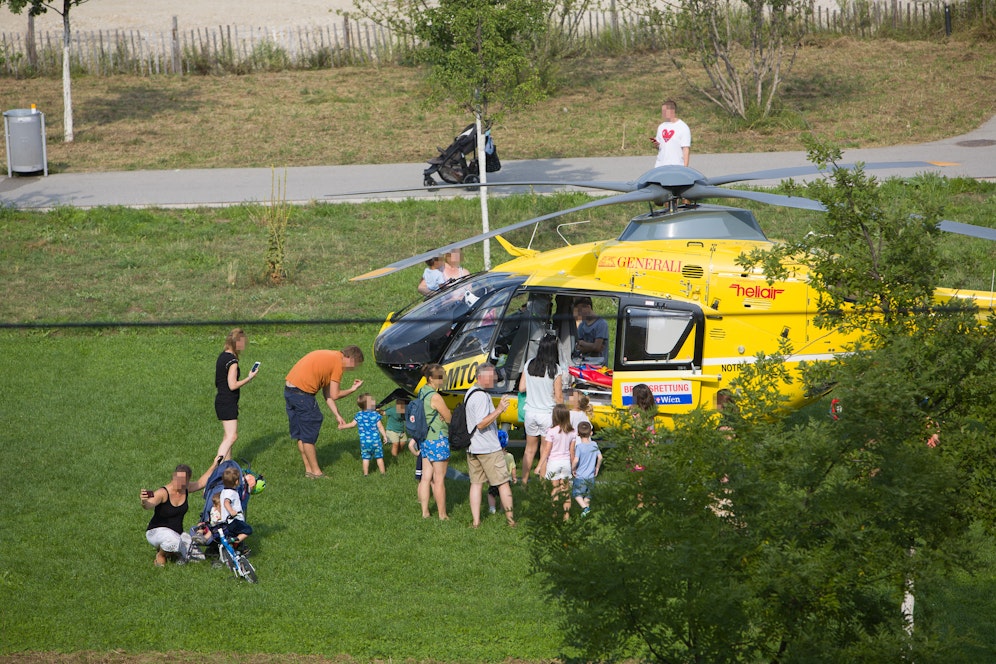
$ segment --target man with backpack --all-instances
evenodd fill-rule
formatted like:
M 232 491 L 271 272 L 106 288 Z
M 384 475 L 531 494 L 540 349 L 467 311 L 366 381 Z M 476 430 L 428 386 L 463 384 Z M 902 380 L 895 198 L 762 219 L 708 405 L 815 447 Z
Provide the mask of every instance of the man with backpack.
M 496 409 L 487 390 L 496 386 L 497 372 L 493 365 L 485 363 L 478 366 L 475 386 L 468 391 L 464 400 L 467 430 L 471 433 L 471 441 L 467 452 L 468 468 L 471 483 L 469 498 L 474 528 L 479 527 L 484 483 L 498 488 L 500 501 L 509 526 L 515 526 L 513 515 L 513 503 L 509 474 L 498 434 L 497 419 L 509 406 L 509 396 L 503 396 Z

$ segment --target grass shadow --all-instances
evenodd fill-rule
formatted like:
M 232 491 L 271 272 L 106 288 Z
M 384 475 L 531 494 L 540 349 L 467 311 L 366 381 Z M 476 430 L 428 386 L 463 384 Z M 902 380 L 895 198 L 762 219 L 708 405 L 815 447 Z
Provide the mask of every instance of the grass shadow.
M 861 82 L 855 78 L 837 75 L 823 71 L 814 71 L 801 75 L 796 73 L 786 78 L 780 89 L 780 102 L 782 106 L 804 111 L 816 110 L 825 107 L 829 100 L 841 101 L 856 98 L 863 90 Z
M 82 125 L 104 125 L 127 120 L 145 120 L 165 114 L 177 115 L 202 112 L 206 105 L 200 98 L 199 89 L 195 87 L 189 87 L 173 89 L 167 86 L 158 86 L 150 84 L 112 85 L 101 96 L 91 98 L 79 104 L 77 112 L 78 122 Z
M 258 436 L 251 440 L 249 444 L 232 456 L 236 459 L 243 459 L 247 461 L 251 464 L 254 459 L 260 456 L 275 445 L 277 441 L 286 437 L 285 433 L 275 431 L 264 435 Z

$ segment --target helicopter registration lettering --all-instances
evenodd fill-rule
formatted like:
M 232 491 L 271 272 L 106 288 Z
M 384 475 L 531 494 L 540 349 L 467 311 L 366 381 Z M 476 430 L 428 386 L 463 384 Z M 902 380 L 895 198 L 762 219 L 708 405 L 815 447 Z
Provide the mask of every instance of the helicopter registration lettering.
M 457 390 L 467 388 L 475 381 L 477 368 L 485 356 L 477 356 L 461 362 L 445 366 L 447 374 L 444 390 Z
M 660 382 L 649 382 L 643 383 L 651 390 L 658 405 L 693 405 L 693 389 L 691 381 L 662 381 Z M 630 406 L 633 402 L 632 392 L 634 387 L 642 383 L 622 383 L 621 389 L 622 401 L 624 406 Z
M 610 268 L 633 269 L 663 272 L 680 273 L 682 265 L 680 260 L 656 258 L 641 256 L 622 256 L 604 255 L 599 258 L 598 268 Z

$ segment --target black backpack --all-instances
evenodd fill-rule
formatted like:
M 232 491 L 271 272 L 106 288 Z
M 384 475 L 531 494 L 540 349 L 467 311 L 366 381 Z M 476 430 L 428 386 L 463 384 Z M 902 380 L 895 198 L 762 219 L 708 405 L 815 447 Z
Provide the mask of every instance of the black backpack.
M 472 434 L 468 425 L 466 414 L 466 404 L 470 397 L 475 391 L 484 392 L 481 388 L 474 387 L 470 389 L 465 396 L 463 401 L 456 406 L 452 413 L 449 425 L 449 444 L 451 451 L 460 451 L 468 449 L 471 443 L 472 438 Z
M 405 416 L 405 428 L 407 435 L 414 439 L 419 445 L 426 440 L 431 422 L 427 421 L 425 415 L 425 401 L 423 397 L 419 396 L 409 402 L 406 407 Z M 431 390 L 425 393 L 430 399 L 435 390 Z M 431 421 L 434 422 L 439 413 L 434 412 Z

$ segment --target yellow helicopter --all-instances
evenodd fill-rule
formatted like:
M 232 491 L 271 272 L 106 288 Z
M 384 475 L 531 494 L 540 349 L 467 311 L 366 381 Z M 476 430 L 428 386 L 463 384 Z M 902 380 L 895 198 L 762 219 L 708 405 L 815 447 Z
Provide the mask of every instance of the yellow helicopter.
M 517 393 L 520 375 L 544 334 L 557 335 L 561 365 L 569 368 L 571 386 L 589 396 L 595 427 L 617 423 L 619 411 L 630 406 L 635 385 L 646 384 L 654 395 L 660 415 L 668 420 L 699 407 L 716 408 L 718 396 L 758 354 L 776 355 L 785 341 L 793 351 L 785 363 L 792 370 L 801 362 L 825 361 L 846 350 L 850 338 L 833 329 L 821 329 L 814 324 L 816 296 L 804 268 L 798 265 L 788 278 L 771 282 L 759 269 L 747 270 L 737 264 L 738 255 L 772 245 L 750 210 L 697 202 L 706 198 L 738 198 L 803 209 L 824 210 L 821 203 L 807 198 L 725 188 L 719 185 L 748 180 L 775 179 L 818 173 L 816 167 L 779 169 L 710 178 L 693 169 L 677 165 L 653 168 L 634 182 L 508 182 L 474 186 L 574 185 L 621 193 L 483 233 L 354 277 L 353 281 L 379 277 L 423 262 L 427 259 L 495 236 L 513 258 L 491 270 L 459 280 L 406 310 L 389 315 L 374 343 L 374 361 L 400 388 L 416 394 L 423 364 L 437 361 L 448 371 L 445 392 L 456 399 L 471 386 L 478 365 L 489 361 L 500 370 L 493 396 Z M 500 235 L 567 214 L 601 206 L 638 202 L 650 203 L 650 211 L 633 218 L 616 238 L 540 252 L 512 245 Z M 800 380 L 781 385 L 787 408 L 800 407 L 822 395 L 807 393 Z M 942 230 L 996 240 L 995 230 L 945 221 Z M 937 293 L 938 299 L 965 298 L 990 299 L 991 293 L 944 290 Z M 577 342 L 599 326 L 608 339 L 594 345 Z M 924 162 L 865 164 L 866 169 L 930 166 Z M 501 421 L 512 425 L 520 420 L 519 408 L 508 408 Z

